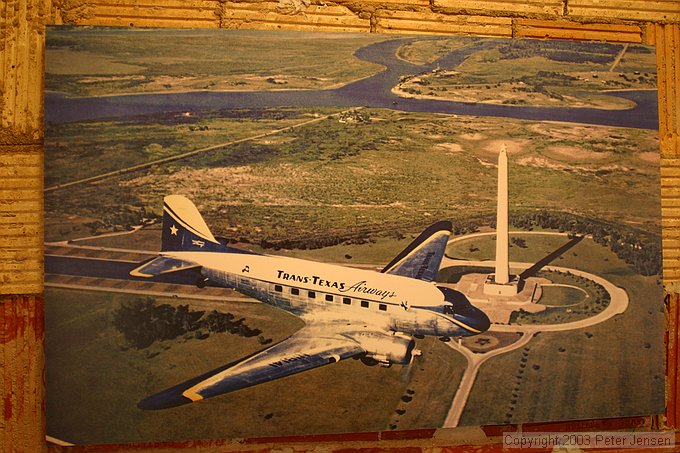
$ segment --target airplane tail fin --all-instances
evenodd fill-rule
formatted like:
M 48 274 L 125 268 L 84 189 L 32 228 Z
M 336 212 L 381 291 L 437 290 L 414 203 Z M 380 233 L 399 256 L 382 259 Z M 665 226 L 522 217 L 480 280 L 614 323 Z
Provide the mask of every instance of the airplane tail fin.
M 426 281 L 434 281 L 439 270 L 452 229 L 452 225 L 450 221 L 440 221 L 430 226 L 422 233 L 380 272 L 409 277 Z
M 130 271 L 130 276 L 148 278 L 168 273 L 181 271 L 201 267 L 193 262 L 162 255 L 163 252 L 191 251 L 224 252 L 229 249 L 214 237 L 194 204 L 188 198 L 178 195 L 169 195 L 164 198 L 161 243 L 161 254 L 153 259 L 142 262 L 140 266 Z
M 161 252 L 184 251 L 205 251 L 216 252 L 226 251 L 226 247 L 217 240 L 212 234 L 195 205 L 186 197 L 179 195 L 169 195 L 164 198 L 162 229 Z

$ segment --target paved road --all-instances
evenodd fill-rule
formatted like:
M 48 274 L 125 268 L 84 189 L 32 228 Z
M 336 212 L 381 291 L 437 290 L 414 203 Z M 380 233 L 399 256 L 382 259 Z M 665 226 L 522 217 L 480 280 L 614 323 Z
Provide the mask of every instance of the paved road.
M 499 332 L 519 332 L 524 335 L 516 342 L 501 348 L 481 354 L 474 353 L 466 347 L 450 341 L 449 346 L 463 354 L 467 360 L 468 364 L 444 423 L 443 428 L 457 427 L 480 368 L 482 364 L 491 358 L 519 348 L 528 343 L 537 332 L 555 332 L 572 330 L 588 327 L 605 321 L 618 314 L 625 312 L 629 303 L 627 292 L 601 277 L 581 270 L 555 266 L 546 266 L 542 268 L 549 271 L 568 272 L 591 280 L 603 286 L 610 296 L 610 303 L 603 311 L 591 317 L 581 320 L 557 324 L 505 325 L 493 324 L 489 330 Z M 454 265 L 467 266 L 492 266 L 494 261 L 457 260 L 445 257 L 442 262 L 442 267 Z M 495 235 L 495 231 L 487 233 L 477 233 L 450 239 L 449 244 L 476 237 Z M 535 263 L 511 262 L 510 267 L 516 269 L 528 269 Z M 567 233 L 514 231 L 510 233 L 556 235 L 567 236 Z
M 110 177 L 117 176 L 147 168 L 172 162 L 215 150 L 272 136 L 306 126 L 333 117 L 337 117 L 347 111 L 321 116 L 282 128 L 231 141 L 220 143 L 159 159 L 127 167 L 77 180 L 55 185 L 44 189 L 45 193 L 74 186 L 98 181 Z M 114 233 L 109 235 L 116 235 Z
M 479 354 L 474 353 L 467 348 L 452 341 L 448 345 L 464 355 L 468 363 L 446 418 L 442 427 L 447 428 L 457 427 L 477 376 L 480 367 L 485 362 L 491 358 L 509 351 L 517 349 L 528 343 L 536 332 L 530 329 L 524 329 L 524 335 L 517 341 L 509 345 L 485 353 Z

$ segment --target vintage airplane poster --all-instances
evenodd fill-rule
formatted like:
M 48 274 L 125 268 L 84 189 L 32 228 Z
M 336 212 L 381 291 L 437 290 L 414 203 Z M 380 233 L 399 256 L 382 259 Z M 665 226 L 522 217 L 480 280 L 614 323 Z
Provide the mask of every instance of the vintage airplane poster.
M 45 104 L 45 252 L 47 435 L 54 443 L 90 444 L 362 432 L 572 420 L 659 414 L 664 408 L 663 327 L 658 132 L 654 49 L 640 45 L 486 38 L 290 32 L 49 27 L 47 33 Z

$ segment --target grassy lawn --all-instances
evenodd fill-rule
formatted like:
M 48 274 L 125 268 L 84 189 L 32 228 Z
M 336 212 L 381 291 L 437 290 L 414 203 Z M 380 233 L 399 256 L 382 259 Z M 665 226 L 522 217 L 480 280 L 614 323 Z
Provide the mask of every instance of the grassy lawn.
M 124 339 L 111 325 L 113 309 L 133 295 L 46 288 L 47 350 L 47 430 L 49 435 L 76 443 L 97 443 L 261 436 L 386 430 L 395 424 L 401 429 L 440 425 L 464 367 L 464 359 L 434 339 L 419 340 L 418 346 L 424 353 L 415 359 L 410 369 L 399 366 L 390 368 L 368 367 L 356 360 L 349 360 L 198 403 L 169 410 L 144 412 L 136 408 L 136 402 L 146 396 L 261 349 L 256 337 L 248 338 L 227 334 L 213 334 L 205 340 L 179 338 L 158 342 L 144 350 L 126 349 Z M 189 304 L 192 309 L 229 311 L 277 342 L 303 326 L 297 318 L 266 305 L 204 302 L 177 298 L 157 298 L 158 303 Z M 406 415 L 401 416 L 393 411 L 407 405 Z M 200 424 L 186 422 L 200 419 Z
M 569 242 L 568 236 L 525 234 L 521 232 L 510 233 L 509 255 L 510 261 L 523 262 L 535 262 L 548 255 L 555 250 Z M 466 260 L 494 260 L 496 243 L 495 234 L 486 235 L 457 241 L 448 246 L 446 253 L 448 257 Z M 525 248 L 513 244 L 512 239 L 523 239 L 526 244 Z
M 134 31 L 112 28 L 87 28 L 77 29 L 64 27 L 48 29 L 46 58 L 47 90 L 64 92 L 70 95 L 85 96 L 127 93 L 205 90 L 228 90 L 233 91 L 287 89 L 323 89 L 336 87 L 379 71 L 381 66 L 356 59 L 353 54 L 359 47 L 391 38 L 372 34 L 322 33 L 291 33 L 231 30 L 221 33 L 214 30 L 183 30 L 139 29 Z M 141 36 L 145 45 L 139 46 Z
M 555 333 L 540 333 L 523 348 L 492 359 L 483 365 L 463 415 L 461 424 L 470 425 L 482 423 L 521 423 L 529 421 L 568 420 L 656 414 L 663 411 L 664 397 L 663 358 L 663 311 L 661 286 L 656 277 L 645 277 L 638 275 L 606 249 L 584 240 L 560 262 L 563 266 L 578 268 L 601 275 L 627 291 L 631 303 L 625 313 L 606 322 L 584 329 Z
M 538 303 L 549 306 L 562 306 L 569 307 L 580 304 L 589 295 L 577 288 L 566 286 L 549 286 L 543 285 L 541 298 L 535 303 Z

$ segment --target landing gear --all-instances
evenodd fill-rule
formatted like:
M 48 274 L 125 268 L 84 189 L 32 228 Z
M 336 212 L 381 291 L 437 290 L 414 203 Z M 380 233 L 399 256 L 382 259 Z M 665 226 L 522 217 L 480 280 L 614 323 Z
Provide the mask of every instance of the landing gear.
M 199 288 L 204 288 L 206 285 L 209 279 L 204 277 L 198 277 L 195 282 L 196 286 Z
M 444 337 L 440 337 L 439 340 L 445 343 L 450 342 L 451 338 L 450 337 L 442 336 Z

